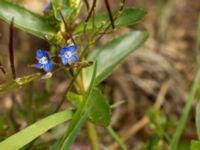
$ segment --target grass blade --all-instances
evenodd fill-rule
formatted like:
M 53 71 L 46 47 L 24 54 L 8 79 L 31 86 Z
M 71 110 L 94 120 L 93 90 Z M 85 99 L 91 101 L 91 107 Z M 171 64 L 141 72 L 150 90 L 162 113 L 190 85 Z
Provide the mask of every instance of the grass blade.
M 107 129 L 110 134 L 116 142 L 120 147 L 122 150 L 127 150 L 126 146 L 125 145 L 118 136 L 112 128 L 113 127 L 107 127 Z
M 92 91 L 94 87 L 94 82 L 96 75 L 96 69 L 97 63 L 94 64 L 94 69 L 93 74 L 91 79 L 91 83 L 83 99 L 83 101 L 78 109 L 74 115 L 70 124 L 68 128 L 66 133 L 61 140 L 60 144 L 59 145 L 59 149 L 63 150 L 66 149 L 70 149 L 71 144 L 72 144 L 75 139 L 81 128 L 84 124 L 88 117 L 88 108 L 91 99 L 90 96 Z
M 199 101 L 196 107 L 196 112 L 195 121 L 197 130 L 197 134 L 200 141 L 200 103 Z
M 63 111 L 49 116 L 31 125 L 15 134 L 11 136 L 5 140 L 0 143 L 0 149 L 3 150 L 14 150 L 22 148 L 24 146 L 29 143 L 36 138 L 42 134 L 46 132 L 50 129 L 72 118 L 72 111 Z
M 200 71 L 199 69 L 196 75 L 196 77 L 193 83 L 192 88 L 190 92 L 189 96 L 184 107 L 182 115 L 179 121 L 178 120 L 178 124 L 174 135 L 173 136 L 172 141 L 170 143 L 169 150 L 176 150 L 178 145 L 178 142 L 185 126 L 189 113 L 190 110 L 192 105 L 193 100 L 195 97 L 195 95 L 198 89 L 198 87 L 200 83 Z

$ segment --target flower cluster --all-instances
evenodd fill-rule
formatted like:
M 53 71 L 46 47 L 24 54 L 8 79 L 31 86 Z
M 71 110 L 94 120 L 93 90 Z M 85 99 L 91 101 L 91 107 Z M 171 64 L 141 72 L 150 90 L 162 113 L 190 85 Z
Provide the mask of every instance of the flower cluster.
M 74 45 L 66 47 L 60 49 L 59 55 L 61 59 L 63 65 L 65 65 L 65 66 L 72 63 L 73 62 L 77 62 L 78 60 L 77 55 L 76 57 L 75 53 L 77 49 L 78 48 Z M 52 63 L 50 57 L 48 53 L 39 49 L 40 50 L 37 50 L 36 54 L 38 62 L 35 65 L 36 68 L 42 69 L 46 72 L 49 72 L 52 68 Z

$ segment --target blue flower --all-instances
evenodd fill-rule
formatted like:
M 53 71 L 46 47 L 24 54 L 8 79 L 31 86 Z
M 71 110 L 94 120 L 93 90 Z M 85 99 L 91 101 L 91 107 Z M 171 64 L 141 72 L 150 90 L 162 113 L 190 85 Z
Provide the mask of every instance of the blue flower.
M 75 56 L 75 53 L 77 49 L 78 48 L 74 45 L 66 47 L 60 49 L 60 55 L 63 65 L 65 65 L 70 64 L 73 60 L 73 62 L 77 62 L 78 60 L 77 56 Z
M 44 6 L 44 11 L 49 11 L 50 9 L 50 5 L 48 4 Z
M 36 56 L 37 54 L 38 63 L 35 64 L 35 67 L 38 68 L 43 68 L 45 72 L 49 72 L 51 70 L 52 66 L 52 64 L 48 53 L 39 49 L 38 51 L 37 49 Z

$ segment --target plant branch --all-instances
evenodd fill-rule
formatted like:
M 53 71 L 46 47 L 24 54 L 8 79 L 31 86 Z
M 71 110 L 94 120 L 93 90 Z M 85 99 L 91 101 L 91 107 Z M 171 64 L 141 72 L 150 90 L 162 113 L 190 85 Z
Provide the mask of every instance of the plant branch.
M 100 150 L 99 144 L 98 141 L 98 137 L 94 126 L 91 122 L 87 121 L 86 124 L 88 134 L 89 138 L 92 148 L 92 150 Z
M 62 97 L 62 98 L 59 103 L 54 112 L 54 113 L 58 112 L 61 107 L 63 104 L 65 100 L 67 92 L 72 88 L 73 84 L 80 72 L 82 68 L 83 67 L 80 67 L 77 72 L 74 76 L 72 80 L 70 81 L 69 85 L 66 89 Z
M 112 13 L 108 0 L 104 0 L 106 6 L 109 16 L 109 17 L 111 24 L 112 28 L 115 29 L 114 21 L 113 18 Z
M 0 69 L 4 74 L 5 75 L 6 74 L 6 70 L 5 69 L 2 65 L 0 61 Z
M 59 11 L 59 13 L 61 17 L 65 27 L 65 34 L 67 35 L 67 39 L 64 35 L 64 38 L 66 38 L 66 40 L 71 39 L 74 45 L 76 45 L 75 40 L 73 38 L 73 36 L 72 36 L 70 31 L 69 30 L 68 24 L 67 24 L 61 11 Z
M 82 60 L 84 56 L 88 51 L 88 50 L 91 46 L 92 45 L 101 39 L 103 36 L 111 26 L 113 24 L 109 23 L 110 24 L 106 23 L 108 24 L 107 26 L 106 25 L 101 25 L 103 26 L 99 28 L 100 30 L 96 31 L 93 35 L 91 39 L 93 39 L 95 40 L 93 40 L 87 44 L 87 46 L 83 49 L 81 54 L 80 56 L 80 60 Z M 121 13 L 121 10 L 122 12 L 125 4 L 125 0 L 121 0 L 120 6 L 118 10 L 114 15 L 113 22 L 114 22 Z M 102 28 L 104 26 L 105 26 L 107 27 L 106 28 L 104 30 L 100 35 L 100 36 L 95 39 L 94 38 L 96 37 Z M 84 31 L 85 33 L 85 29 L 84 27 Z
M 14 57 L 13 42 L 13 37 L 14 31 L 13 33 L 14 25 L 14 18 L 12 18 L 11 23 L 9 29 L 9 55 L 10 65 L 12 72 L 12 76 L 14 80 L 16 78 L 16 74 L 14 62 Z
M 88 0 L 84 0 L 87 10 L 89 11 L 89 7 L 90 8 Z
M 96 0 L 93 0 L 93 3 L 91 8 L 85 21 L 87 23 L 91 16 L 93 11 L 94 11 L 94 10 L 96 6 Z

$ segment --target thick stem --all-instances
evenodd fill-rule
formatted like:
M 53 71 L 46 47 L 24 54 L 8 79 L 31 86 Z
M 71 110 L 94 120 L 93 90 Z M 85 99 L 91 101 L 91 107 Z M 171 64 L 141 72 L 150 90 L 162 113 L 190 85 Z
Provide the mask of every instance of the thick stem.
M 93 123 L 92 123 L 88 121 L 87 120 L 86 125 L 87 131 L 89 139 L 91 144 L 92 150 L 100 150 L 99 141 L 98 143 L 99 139 L 98 141 L 98 136 L 97 134 L 94 126 Z M 80 78 L 79 82 L 80 82 L 79 86 L 80 85 L 81 92 L 84 93 L 85 91 L 83 83 L 83 80 L 80 76 L 79 80 Z
M 100 147 L 98 141 L 98 137 L 94 126 L 91 122 L 87 121 L 86 125 L 89 139 L 92 147 L 92 150 L 100 150 Z

